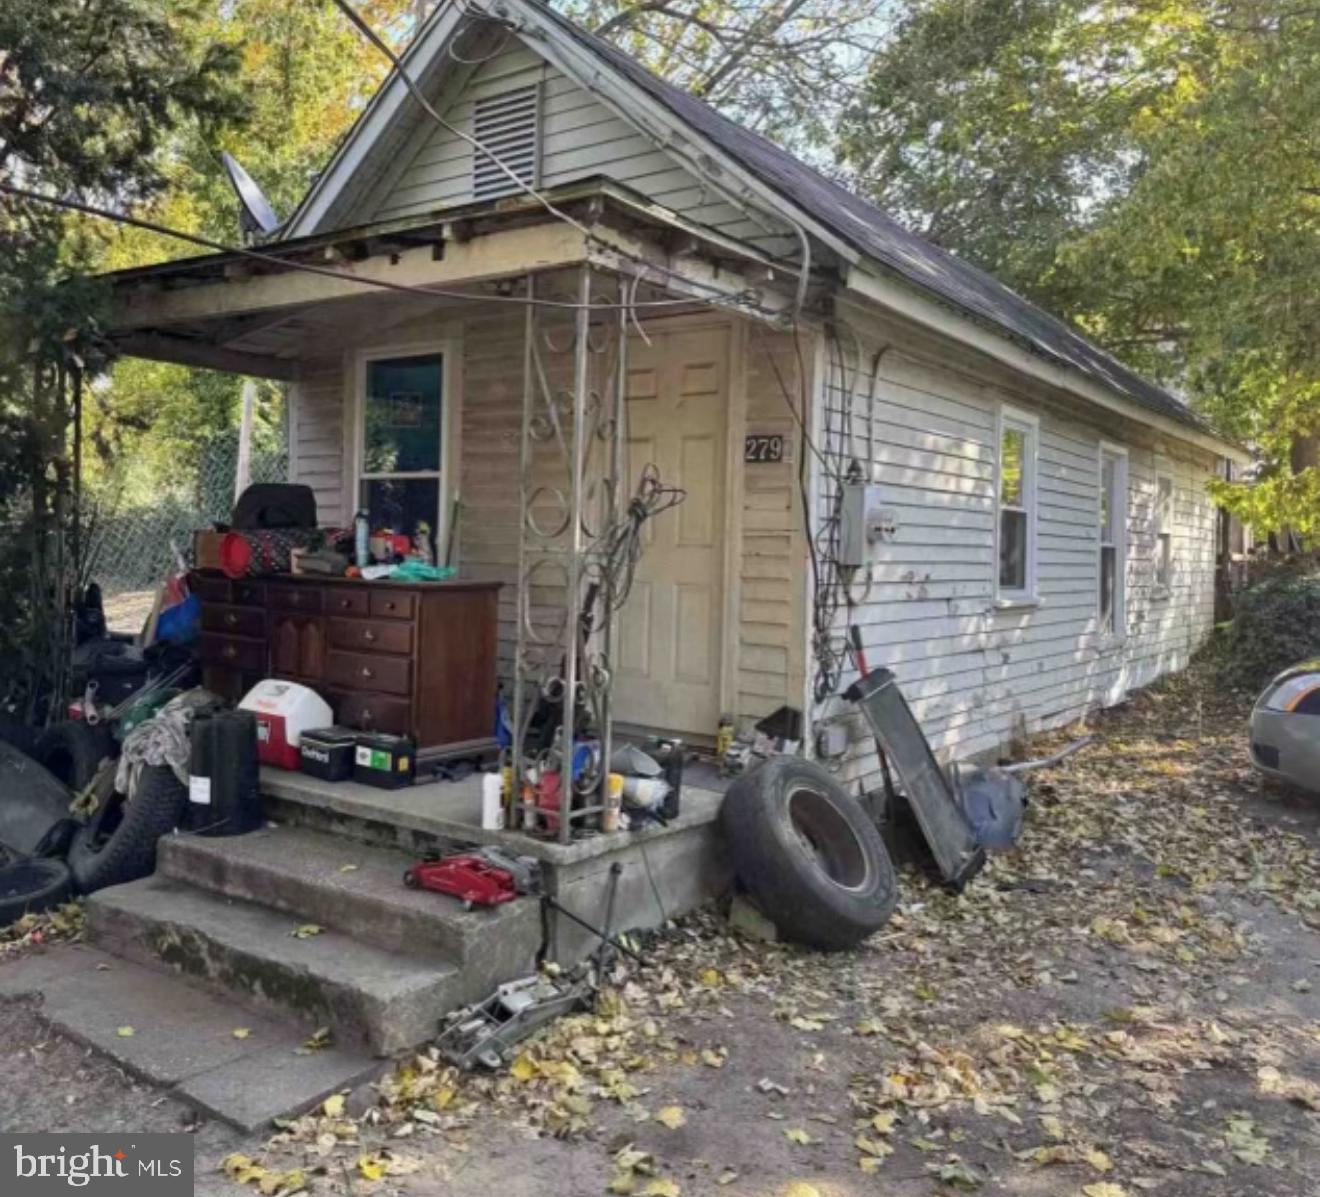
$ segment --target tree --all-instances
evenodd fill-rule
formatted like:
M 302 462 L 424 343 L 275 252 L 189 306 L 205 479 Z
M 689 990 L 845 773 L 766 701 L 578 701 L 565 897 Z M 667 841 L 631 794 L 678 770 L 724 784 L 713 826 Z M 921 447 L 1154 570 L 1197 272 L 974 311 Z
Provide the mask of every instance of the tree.
M 1313 287 L 1320 256 L 1320 10 L 1252 0 L 1167 0 L 1160 4 L 1058 0 L 907 0 L 891 41 L 872 64 L 865 91 L 844 122 L 840 156 L 875 198 L 919 225 L 934 240 L 972 259 L 1081 327 L 1129 363 L 1175 386 L 1227 432 L 1260 446 L 1264 475 L 1256 486 L 1220 487 L 1219 498 L 1262 529 L 1290 526 L 1320 535 L 1320 458 L 1314 438 L 1320 427 L 1320 300 Z
M 210 124 L 236 117 L 243 105 L 227 84 L 235 62 L 231 48 L 197 41 L 198 8 L 186 1 L 150 5 L 140 0 L 7 0 L 0 12 L 0 180 L 61 194 L 140 200 L 162 185 L 160 153 L 172 132 L 186 123 Z M 96 250 L 82 226 L 50 209 L 0 197 L 0 419 L 6 451 L 0 459 L 0 499 L 8 535 L 0 562 L 0 657 L 8 663 L 0 697 L 33 708 L 58 691 L 68 637 L 62 602 L 78 568 L 68 442 L 70 376 L 98 366 L 106 355 L 97 330 L 103 296 L 86 272 Z

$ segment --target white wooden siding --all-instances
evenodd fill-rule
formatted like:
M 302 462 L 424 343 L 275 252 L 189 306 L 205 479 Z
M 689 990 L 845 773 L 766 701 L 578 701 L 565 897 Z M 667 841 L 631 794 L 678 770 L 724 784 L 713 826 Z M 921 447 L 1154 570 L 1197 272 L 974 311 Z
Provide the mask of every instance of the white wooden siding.
M 290 392 L 290 480 L 308 484 L 316 494 L 319 521 L 322 526 L 342 527 L 352 518 L 353 501 L 345 495 L 343 398 L 344 386 L 342 363 L 337 359 L 303 362 L 298 381 Z
M 1216 465 L 1209 454 L 1170 441 L 1159 446 L 1150 430 L 1116 421 L 1104 428 L 988 371 L 944 367 L 940 354 L 886 339 L 874 399 L 874 478 L 899 518 L 894 542 L 881 546 L 856 613 L 871 667 L 892 667 L 934 747 L 944 755 L 962 757 L 1001 746 L 1020 727 L 1033 730 L 1057 726 L 1185 664 L 1213 625 L 1214 511 L 1204 488 Z M 1039 605 L 1001 610 L 994 605 L 996 411 L 1004 403 L 1039 416 L 1037 544 Z M 1098 453 L 1102 439 L 1129 447 L 1125 636 L 1101 635 L 1098 618 Z M 836 350 L 822 354 L 828 421 L 837 429 L 852 402 L 852 444 L 833 443 L 864 461 L 867 455 L 867 370 L 881 342 L 879 335 L 862 346 L 862 382 L 853 388 L 854 358 L 850 343 L 841 369 Z M 1174 578 L 1167 597 L 1155 597 L 1153 511 L 1157 446 L 1175 476 Z M 816 710 L 817 718 L 843 720 L 851 728 L 852 750 L 845 774 L 876 785 L 878 765 L 861 721 L 832 699 Z M 817 520 L 829 509 L 833 484 L 820 481 Z
M 590 93 L 573 82 L 515 37 L 504 50 L 476 69 L 463 89 L 442 114 L 448 124 L 471 135 L 474 101 L 520 87 L 540 85 L 542 119 L 539 182 L 545 190 L 600 175 L 633 188 L 648 199 L 724 235 L 755 242 L 768 251 L 796 257 L 797 243 L 784 227 L 764 216 L 749 216 L 710 190 L 671 156 Z M 366 204 L 361 220 L 386 220 L 419 215 L 472 201 L 473 146 L 462 138 L 432 123 L 408 151 L 412 160 L 385 183 L 381 192 Z
M 499 610 L 499 668 L 502 679 L 511 679 L 516 638 L 519 518 L 518 466 L 523 389 L 523 312 L 504 309 L 466 319 L 451 335 L 461 343 L 461 391 L 446 398 L 458 405 L 460 457 L 457 486 L 462 504 L 457 558 L 463 578 L 502 582 Z M 726 632 L 735 642 L 730 713 L 753 720 L 785 704 L 801 706 L 804 653 L 802 648 L 804 543 L 796 479 L 797 444 L 789 463 L 750 467 L 736 496 L 731 538 L 737 625 Z M 433 317 L 422 317 L 416 322 L 394 324 L 387 333 L 342 346 L 342 359 L 307 364 L 291 398 L 292 477 L 316 488 L 322 523 L 341 523 L 351 518 L 354 506 L 344 468 L 344 412 L 355 352 L 383 339 L 397 344 L 435 331 Z M 791 336 L 757 332 L 731 340 L 747 346 L 743 374 L 746 397 L 746 428 L 758 432 L 777 432 L 794 442 L 796 431 L 771 364 L 777 367 L 791 394 L 798 394 L 796 355 Z M 535 478 L 547 486 L 562 486 L 562 472 L 548 462 Z M 539 614 L 552 612 L 558 597 L 547 591 L 532 596 Z M 551 382 L 568 385 L 567 375 Z

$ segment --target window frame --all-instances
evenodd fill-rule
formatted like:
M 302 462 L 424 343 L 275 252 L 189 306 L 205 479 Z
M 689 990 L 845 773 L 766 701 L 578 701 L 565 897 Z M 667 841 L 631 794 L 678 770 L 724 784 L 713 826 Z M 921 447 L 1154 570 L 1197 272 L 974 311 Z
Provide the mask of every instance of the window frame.
M 1037 414 L 1002 403 L 998 409 L 995 428 L 995 439 L 993 568 L 994 600 L 996 607 L 1006 609 L 1039 605 L 1038 578 L 1038 506 L 1039 438 L 1040 420 Z M 1024 433 L 1022 506 L 1012 510 L 1021 510 L 1025 515 L 1025 551 L 1024 585 L 1021 589 L 1001 586 L 1001 550 L 1002 530 L 1003 443 L 1006 430 L 1016 430 Z
M 1115 538 L 1110 542 L 1105 542 L 1103 525 L 1098 526 L 1097 565 L 1097 618 L 1100 633 L 1109 640 L 1120 641 L 1125 637 L 1128 606 L 1127 581 L 1128 547 L 1128 527 L 1130 516 L 1129 485 L 1129 454 L 1126 446 L 1102 440 L 1098 446 L 1097 465 L 1097 514 L 1102 511 L 1105 494 L 1104 466 L 1107 458 L 1114 462 L 1112 478 L 1113 493 L 1109 496 L 1110 522 Z M 1112 627 L 1105 628 L 1102 621 L 1104 605 L 1100 587 L 1103 578 L 1102 557 L 1107 543 L 1114 551 Z M 1116 499 L 1118 516 L 1115 520 Z
M 352 481 L 345 512 L 345 524 L 350 527 L 355 513 L 361 509 L 363 483 L 371 480 L 392 479 L 437 480 L 438 510 L 433 524 L 437 556 L 443 559 L 448 543 L 452 484 L 458 459 L 456 442 L 458 394 L 457 365 L 460 349 L 452 337 L 442 339 L 374 346 L 356 351 L 351 375 L 353 390 L 351 398 L 352 427 L 345 441 L 348 460 L 345 476 Z M 389 472 L 365 471 L 367 384 L 371 362 L 421 357 L 440 357 L 440 452 L 438 470 Z M 452 561 L 458 561 L 456 545 Z
M 1171 463 L 1166 460 L 1157 460 L 1155 467 L 1152 518 L 1152 546 L 1153 552 L 1152 597 L 1156 599 L 1167 599 L 1171 593 L 1175 568 L 1174 549 L 1174 536 L 1176 528 L 1176 477 Z M 1167 521 L 1161 497 L 1161 485 L 1167 479 L 1169 486 Z M 1168 556 L 1166 564 L 1164 552 L 1167 537 Z

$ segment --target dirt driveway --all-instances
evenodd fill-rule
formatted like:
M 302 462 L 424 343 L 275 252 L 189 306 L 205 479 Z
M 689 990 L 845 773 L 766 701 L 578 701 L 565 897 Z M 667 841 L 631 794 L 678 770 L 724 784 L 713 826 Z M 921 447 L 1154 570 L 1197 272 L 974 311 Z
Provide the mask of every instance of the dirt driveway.
M 997 861 L 958 899 L 906 874 L 900 914 L 860 951 L 829 957 L 736 938 L 714 914 L 688 920 L 648 947 L 649 966 L 621 976 L 601 1014 L 562 1022 L 497 1079 L 460 1079 L 423 1052 L 380 1087 L 352 1094 L 264 1141 L 240 1141 L 217 1126 L 198 1127 L 199 1192 L 335 1192 L 530 1197 L 608 1193 L 820 1197 L 962 1193 L 1095 1197 L 1320 1194 L 1320 804 L 1259 791 L 1242 751 L 1244 709 L 1185 676 L 1094 722 L 1100 741 L 1064 768 L 1038 777 L 1023 851 Z M 45 1041 L 35 1014 L 10 1007 L 3 1012 L 0 1129 L 162 1129 L 193 1124 L 189 1114 L 66 1043 Z

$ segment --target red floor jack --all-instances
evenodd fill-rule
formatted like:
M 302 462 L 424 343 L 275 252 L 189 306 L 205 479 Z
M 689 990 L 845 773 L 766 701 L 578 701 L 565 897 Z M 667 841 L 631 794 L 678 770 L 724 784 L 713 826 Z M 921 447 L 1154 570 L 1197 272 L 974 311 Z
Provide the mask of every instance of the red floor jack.
M 410 888 L 440 892 L 459 899 L 468 911 L 477 905 L 490 907 L 508 902 L 523 894 L 535 892 L 539 888 L 538 865 L 534 858 L 513 856 L 492 847 L 486 847 L 475 852 L 458 854 L 440 859 L 420 862 L 404 873 L 404 884 Z

